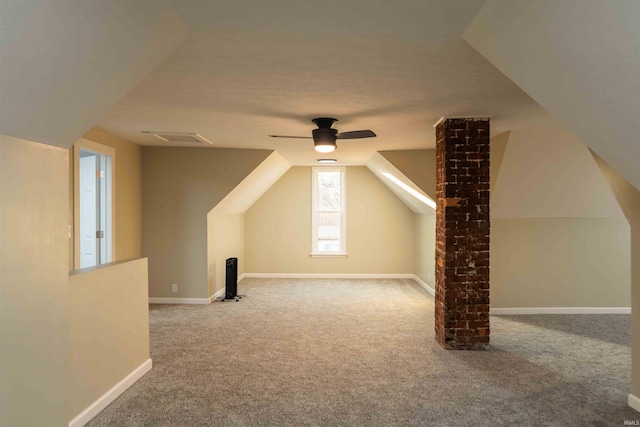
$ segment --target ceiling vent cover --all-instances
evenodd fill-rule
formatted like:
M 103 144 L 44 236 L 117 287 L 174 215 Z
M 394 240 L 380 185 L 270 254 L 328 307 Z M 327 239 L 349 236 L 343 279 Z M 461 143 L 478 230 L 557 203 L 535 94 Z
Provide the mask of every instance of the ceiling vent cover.
M 213 143 L 200 135 L 196 133 L 186 132 L 165 132 L 143 131 L 144 134 L 148 134 L 153 136 L 165 142 L 174 143 L 195 143 L 200 144 L 204 143 L 213 145 Z

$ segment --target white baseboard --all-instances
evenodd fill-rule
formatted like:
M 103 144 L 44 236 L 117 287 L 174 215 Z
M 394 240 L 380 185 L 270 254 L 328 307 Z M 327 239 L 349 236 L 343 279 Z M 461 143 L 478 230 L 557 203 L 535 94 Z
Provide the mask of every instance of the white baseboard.
M 628 394 L 628 406 L 629 406 L 640 413 L 640 398 L 639 398 L 632 394 Z
M 216 292 L 208 298 L 208 302 L 210 303 L 215 300 L 215 299 L 224 295 L 225 293 L 225 288 L 222 288 Z
M 210 298 L 175 298 L 153 297 L 149 297 L 149 304 L 210 304 Z
M 308 278 L 331 279 L 413 279 L 415 275 L 411 274 L 327 274 L 305 273 L 245 273 L 240 277 L 245 278 Z
M 327 274 L 305 273 L 245 273 L 240 276 L 239 281 L 245 278 L 309 278 L 332 279 L 413 279 L 424 288 L 427 292 L 435 297 L 435 293 L 434 289 L 420 279 L 414 274 L 407 274 L 403 273 L 393 274 Z
M 431 287 L 425 282 L 420 279 L 417 275 L 414 275 L 413 279 L 419 284 L 431 295 L 435 297 L 435 290 Z
M 154 297 L 149 297 L 149 304 L 209 304 L 217 298 L 223 296 L 225 293 L 225 288 L 222 288 L 209 297 L 207 298 L 176 298 Z M 245 278 L 245 274 L 241 274 L 238 279 L 238 282 Z
M 491 315 L 508 315 L 541 314 L 631 314 L 631 307 L 533 307 L 531 308 L 491 308 L 490 311 Z
M 90 405 L 67 424 L 70 427 L 82 427 L 119 396 L 150 370 L 152 369 L 152 359 L 148 359 L 118 383 Z
M 238 282 L 242 281 L 246 276 L 246 273 L 241 274 L 238 278 Z

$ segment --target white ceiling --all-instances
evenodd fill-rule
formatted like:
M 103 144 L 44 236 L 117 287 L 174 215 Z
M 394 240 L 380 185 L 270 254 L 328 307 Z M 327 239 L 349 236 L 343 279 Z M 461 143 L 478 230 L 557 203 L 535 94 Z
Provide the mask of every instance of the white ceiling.
M 156 0 L 153 8 L 147 8 L 148 2 L 80 1 L 56 1 L 44 0 L 12 1 L 0 0 L 0 133 L 24 139 L 67 148 L 73 144 L 142 79 L 155 69 L 189 34 L 189 30 L 168 1 Z
M 146 130 L 199 132 L 219 146 L 277 149 L 291 164 L 310 164 L 316 157 L 309 140 L 271 140 L 266 134 L 310 134 L 310 118 L 334 114 L 342 131 L 369 128 L 380 134 L 376 139 L 341 141 L 336 156 L 344 164 L 366 164 L 375 151 L 433 147 L 432 123 L 441 116 L 492 115 L 492 134 L 519 128 L 546 109 L 636 186 L 640 186 L 638 131 L 638 93 L 640 1 L 585 2 L 581 0 L 505 2 L 501 0 L 444 0 L 242 1 L 155 0 L 142 2 L 65 0 L 0 1 L 0 133 L 68 148 L 94 124 L 144 145 L 153 142 L 139 132 Z
M 371 129 L 378 134 L 378 138 L 338 142 L 338 149 L 333 156 L 343 164 L 364 165 L 380 150 L 430 148 L 434 146 L 433 125 L 440 116 L 492 116 L 493 134 L 516 127 L 528 118 L 541 115 L 543 111 L 535 102 L 463 40 L 461 35 L 485 1 L 460 1 L 271 1 L 197 2 L 185 0 L 173 2 L 174 10 L 190 30 L 189 37 L 97 123 L 98 127 L 142 145 L 170 145 L 140 132 L 145 131 L 197 132 L 220 147 L 275 149 L 292 165 L 310 165 L 318 158 L 310 140 L 272 139 L 269 134 L 311 136 L 313 117 L 328 116 L 341 120 L 334 126 L 341 131 Z
M 507 2 L 500 0 L 488 0 L 462 36 L 488 60 L 522 88 L 559 121 L 640 190 L 640 24 L 640 0 L 599 1 L 569 0 L 547 0 Z

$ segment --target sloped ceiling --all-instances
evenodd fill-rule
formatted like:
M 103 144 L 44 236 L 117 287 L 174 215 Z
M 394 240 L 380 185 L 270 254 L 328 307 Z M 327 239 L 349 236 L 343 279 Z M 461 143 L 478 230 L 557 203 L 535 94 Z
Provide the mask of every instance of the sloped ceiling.
M 635 188 L 616 171 L 607 164 L 602 158 L 592 151 L 590 152 L 608 183 L 622 210 L 630 223 L 634 222 L 636 219 L 640 219 L 640 192 Z
M 336 2 L 318 1 L 198 1 L 192 0 L 143 2 L 30 0 L 0 2 L 0 133 L 64 147 L 68 147 L 93 125 L 142 145 L 163 144 L 142 134 L 141 130 L 199 132 L 219 147 L 251 148 L 277 150 L 292 165 L 312 165 L 318 157 L 308 140 L 273 140 L 267 134 L 310 135 L 313 116 L 336 116 L 340 131 L 372 128 L 379 136 L 374 139 L 340 141 L 334 156 L 343 165 L 365 165 L 377 151 L 434 148 L 433 123 L 441 116 L 492 116 L 492 134 L 511 130 L 544 113 L 542 105 L 636 186 L 640 188 L 640 146 L 636 136 L 640 134 L 640 87 L 635 76 L 640 75 L 640 7 L 639 1 L 589 2 L 587 8 L 581 0 L 521 2 L 462 0 Z
M 436 158 L 435 149 L 424 149 L 422 150 L 411 150 L 385 151 L 379 152 L 382 156 L 397 168 L 410 180 L 429 196 L 434 201 L 436 197 Z
M 278 152 L 273 152 L 264 160 L 216 205 L 207 215 L 243 213 L 248 209 L 274 184 L 284 175 L 291 166 Z
M 508 77 L 526 92 L 635 186 L 640 190 L 640 79 L 640 2 L 634 0 L 602 1 L 562 0 L 514 1 L 488 0 L 464 34 L 464 39 Z
M 510 132 L 497 177 L 491 196 L 491 214 L 493 219 L 504 218 L 623 218 L 624 215 L 586 145 L 556 121 L 547 116 L 545 125 L 537 126 L 533 123 L 530 129 L 521 129 Z
M 141 131 L 198 132 L 214 143 L 214 147 L 251 148 L 277 150 L 292 165 L 312 165 L 318 158 L 309 140 L 274 140 L 268 134 L 310 135 L 312 117 L 333 116 L 340 120 L 336 127 L 342 131 L 372 128 L 379 136 L 374 139 L 340 141 L 334 156 L 341 165 L 365 165 L 377 151 L 434 147 L 432 124 L 442 115 L 492 115 L 494 129 L 507 129 L 541 111 L 537 104 L 464 41 L 460 36 L 485 1 L 481 0 L 402 2 L 379 0 L 364 2 L 288 1 L 210 1 L 101 2 L 32 0 L 1 3 L 0 133 L 67 148 L 93 125 L 141 145 L 163 145 Z
M 380 153 L 376 153 L 372 159 L 367 164 L 367 168 L 404 203 L 415 213 L 435 215 L 435 209 L 427 205 L 424 201 L 420 201 L 416 196 L 411 194 L 407 189 L 411 189 L 417 194 L 431 198 L 432 201 L 436 200 L 427 194 L 399 169 Z
M 292 165 L 312 165 L 318 157 L 310 140 L 272 139 L 269 134 L 311 136 L 313 117 L 330 116 L 340 119 L 336 126 L 340 131 L 372 129 L 379 135 L 373 139 L 340 141 L 334 156 L 341 165 L 365 165 L 376 151 L 427 148 L 434 146 L 433 123 L 443 115 L 492 115 L 494 129 L 508 129 L 541 110 L 528 96 L 461 39 L 461 35 L 484 1 L 405 1 L 375 0 L 365 2 L 277 1 L 194 2 L 186 0 L 175 3 L 175 10 L 191 29 L 190 37 L 165 61 L 97 123 L 100 128 L 142 145 L 158 145 L 163 143 L 141 133 L 145 130 L 198 132 L 219 147 L 275 149 Z
M 149 74 L 187 35 L 187 29 L 168 1 L 144 2 L 80 1 L 34 1 L 0 1 L 0 133 L 57 146 L 68 147 L 74 143 L 141 80 Z
M 490 191 L 493 191 L 496 182 L 499 174 L 502 162 L 509 138 L 510 132 L 508 131 L 491 138 L 490 145 Z

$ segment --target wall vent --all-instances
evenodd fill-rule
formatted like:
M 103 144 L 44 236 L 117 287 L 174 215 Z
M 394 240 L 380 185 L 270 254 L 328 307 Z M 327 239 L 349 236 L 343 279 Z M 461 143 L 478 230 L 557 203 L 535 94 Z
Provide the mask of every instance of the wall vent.
M 200 135 L 196 133 L 186 132 L 163 132 L 147 131 L 143 131 L 142 133 L 151 135 L 165 142 L 174 143 L 195 143 L 200 144 L 204 143 L 208 144 L 213 145 L 213 143 Z

